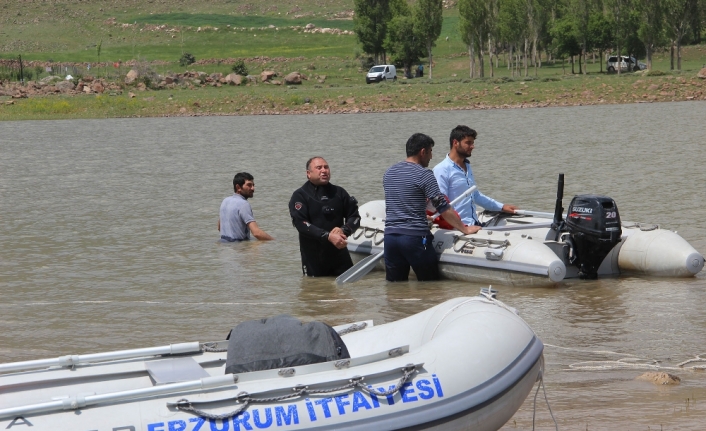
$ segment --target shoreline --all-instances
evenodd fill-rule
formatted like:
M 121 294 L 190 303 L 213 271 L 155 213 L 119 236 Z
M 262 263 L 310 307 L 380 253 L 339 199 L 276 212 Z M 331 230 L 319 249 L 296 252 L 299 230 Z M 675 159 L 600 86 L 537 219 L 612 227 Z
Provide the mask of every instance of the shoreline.
M 79 79 L 77 84 L 64 80 L 45 83 L 30 82 L 26 86 L 8 85 L 0 87 L 0 121 L 118 118 L 272 115 L 309 115 L 479 110 L 504 109 L 521 109 L 672 102 L 706 100 L 706 79 L 696 74 L 661 74 L 654 76 L 643 73 L 616 75 L 599 74 L 582 76 L 569 75 L 560 79 L 547 80 L 528 77 L 515 78 L 415 80 L 400 79 L 396 82 L 369 85 L 352 82 L 349 78 L 339 79 L 313 74 L 308 77 L 296 72 L 301 78 L 298 85 L 283 84 L 279 81 L 242 79 L 236 86 L 229 75 L 188 72 L 189 80 L 182 79 L 153 89 L 138 81 L 128 84 L 123 82 L 89 78 Z

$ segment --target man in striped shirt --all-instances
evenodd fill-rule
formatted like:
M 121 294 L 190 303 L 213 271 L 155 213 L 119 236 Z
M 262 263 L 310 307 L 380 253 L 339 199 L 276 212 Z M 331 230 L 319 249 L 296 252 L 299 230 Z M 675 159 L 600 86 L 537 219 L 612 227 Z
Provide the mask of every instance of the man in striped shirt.
M 471 234 L 480 230 L 480 226 L 465 226 L 440 190 L 433 172 L 427 168 L 432 157 L 433 139 L 425 134 L 417 133 L 409 138 L 406 144 L 407 158 L 389 168 L 383 176 L 386 210 L 384 253 L 386 269 L 386 280 L 391 281 L 408 281 L 410 265 L 420 281 L 435 280 L 439 278 L 437 255 L 432 245 L 433 236 L 430 231 L 426 216 L 427 199 L 449 224 L 465 234 Z

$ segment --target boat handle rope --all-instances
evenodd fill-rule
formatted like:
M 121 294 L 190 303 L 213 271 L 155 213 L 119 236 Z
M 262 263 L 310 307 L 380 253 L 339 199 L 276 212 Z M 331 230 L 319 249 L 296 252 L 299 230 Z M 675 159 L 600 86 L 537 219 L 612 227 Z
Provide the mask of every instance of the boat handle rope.
M 359 324 L 353 324 L 347 328 L 344 329 L 340 331 L 338 331 L 338 335 L 341 336 L 364 329 L 367 327 L 367 322 L 363 322 Z
M 218 346 L 219 342 L 207 342 L 201 344 L 201 352 L 211 352 L 216 353 L 227 352 L 227 346 L 222 348 Z M 363 322 L 359 324 L 352 324 L 348 327 L 338 331 L 339 336 L 365 329 L 367 326 L 367 322 Z
M 408 364 L 400 369 L 403 374 L 395 386 L 389 390 L 383 391 L 378 391 L 363 384 L 365 376 L 355 376 L 351 378 L 347 384 L 329 389 L 311 389 L 307 386 L 302 385 L 298 385 L 292 388 L 293 393 L 275 397 L 257 398 L 252 398 L 254 394 L 250 394 L 244 391 L 232 398 L 219 400 L 207 401 L 190 401 L 185 398 L 180 399 L 174 403 L 167 403 L 167 407 L 175 407 L 177 410 L 187 412 L 206 419 L 213 420 L 225 420 L 244 412 L 251 403 L 269 403 L 304 397 L 308 395 L 328 394 L 357 388 L 371 395 L 378 397 L 385 397 L 396 394 L 402 387 L 417 371 L 417 366 L 413 364 Z M 221 414 L 216 414 L 208 413 L 193 406 L 225 401 L 234 401 L 243 405 L 233 411 Z
M 464 241 L 464 245 L 459 248 L 459 250 L 469 244 L 475 247 L 484 247 L 497 249 L 506 248 L 511 245 L 509 240 L 497 240 L 477 238 L 465 238 L 460 235 L 454 235 L 453 243 L 454 245 L 454 251 L 457 251 L 455 245 L 458 241 Z
M 355 231 L 352 236 L 353 236 L 353 238 L 357 240 L 362 235 L 366 228 L 362 227 L 364 228 L 360 228 Z
M 370 228 L 366 227 L 365 229 L 364 227 L 364 237 L 367 238 L 372 238 L 375 234 L 377 231 L 378 230 L 374 228 Z M 369 232 L 373 232 L 371 233 L 369 235 Z
M 374 245 L 378 245 L 384 241 L 384 231 L 376 229 L 375 233 L 373 236 L 373 241 Z M 377 240 L 379 232 L 380 233 L 382 233 L 382 235 L 381 239 Z

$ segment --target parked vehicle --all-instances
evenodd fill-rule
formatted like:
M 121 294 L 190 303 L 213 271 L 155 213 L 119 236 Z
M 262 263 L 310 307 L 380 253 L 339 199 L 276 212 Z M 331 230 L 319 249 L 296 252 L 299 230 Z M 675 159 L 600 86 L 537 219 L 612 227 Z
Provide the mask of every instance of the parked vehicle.
M 643 70 L 647 68 L 646 64 L 639 61 L 633 57 L 621 56 L 621 60 L 618 66 L 618 56 L 610 56 L 607 62 L 607 70 L 610 74 L 616 72 L 619 66 L 621 71 L 636 71 Z
M 396 81 L 397 78 L 396 73 L 396 67 L 393 65 L 377 65 L 372 67 L 369 71 L 366 76 L 366 83 L 385 81 L 389 80 Z

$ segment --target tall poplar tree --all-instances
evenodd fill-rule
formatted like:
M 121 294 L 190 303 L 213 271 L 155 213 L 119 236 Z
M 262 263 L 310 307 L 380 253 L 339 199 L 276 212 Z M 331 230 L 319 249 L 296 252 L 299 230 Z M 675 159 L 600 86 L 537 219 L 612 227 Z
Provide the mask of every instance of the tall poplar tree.
M 638 8 L 641 18 L 641 24 L 638 30 L 638 36 L 643 43 L 646 51 L 647 68 L 652 70 L 652 54 L 654 49 L 660 44 L 660 40 L 662 36 L 664 19 L 664 0 L 643 0 L 638 3 Z
M 443 21 L 443 7 L 442 0 L 419 0 L 415 6 L 413 14 L 415 23 L 416 33 L 422 40 L 426 48 L 429 61 L 429 79 L 432 79 L 432 69 L 433 65 L 432 48 L 436 45 L 436 41 L 440 35 Z
M 485 0 L 459 0 L 459 28 L 463 42 L 467 45 L 469 52 L 469 74 L 472 79 L 476 76 L 484 77 L 484 72 L 483 49 L 489 33 L 489 22 L 490 18 L 489 1 Z M 478 54 L 478 68 L 476 68 L 475 57 L 476 51 Z
M 375 63 L 386 62 L 386 55 L 384 46 L 384 42 L 387 34 L 387 26 L 392 17 L 391 13 L 389 0 L 354 0 L 354 30 L 357 38 L 363 49 L 367 53 L 373 55 Z

